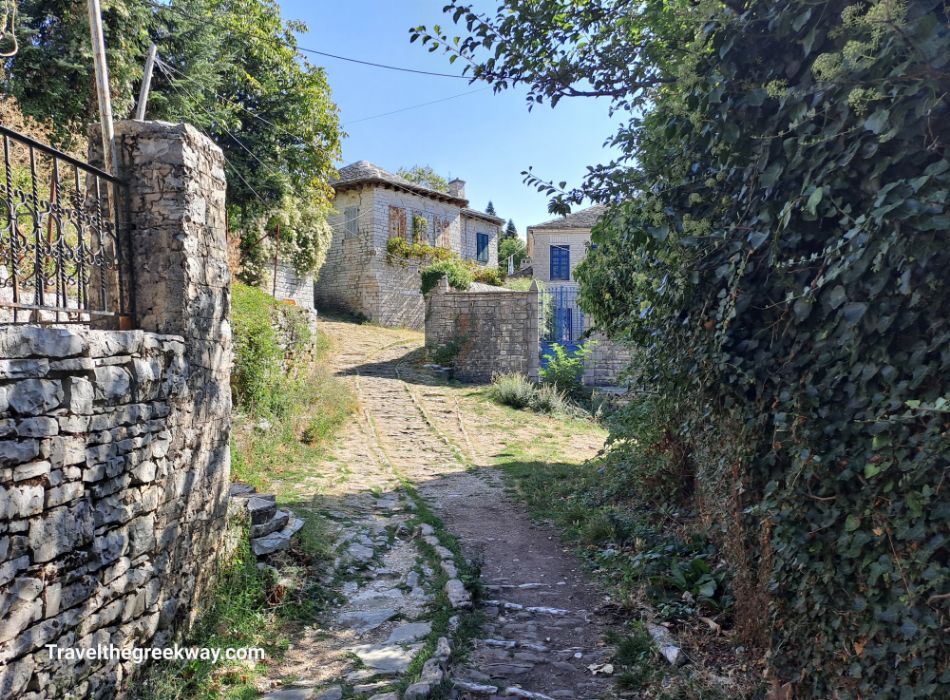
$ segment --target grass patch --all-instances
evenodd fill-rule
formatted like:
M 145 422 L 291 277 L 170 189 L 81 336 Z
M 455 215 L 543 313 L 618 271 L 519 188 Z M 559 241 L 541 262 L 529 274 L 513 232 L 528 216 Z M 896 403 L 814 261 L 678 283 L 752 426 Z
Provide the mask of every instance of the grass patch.
M 287 405 L 283 415 L 275 418 L 266 429 L 258 429 L 258 416 L 254 414 L 239 415 L 235 418 L 232 445 L 232 475 L 234 479 L 255 486 L 259 491 L 280 493 L 287 490 L 287 484 L 295 485 L 312 473 L 314 465 L 325 457 L 330 441 L 342 424 L 357 409 L 357 401 L 350 388 L 325 365 L 324 357 L 329 350 L 329 341 L 325 334 L 317 331 L 317 359 L 303 369 L 298 379 L 284 383 L 283 389 Z
M 246 647 L 261 647 L 271 657 L 279 656 L 286 649 L 287 641 L 270 609 L 268 598 L 273 583 L 268 573 L 257 568 L 257 562 L 250 549 L 249 540 L 245 535 L 231 560 L 223 566 L 207 606 L 182 645 L 197 648 L 203 647 L 220 649 Z M 250 681 L 263 667 L 245 662 L 228 663 L 195 660 L 191 661 L 162 661 L 153 663 L 138 682 L 136 697 L 142 700 L 211 700 L 219 698 L 248 699 L 259 696 Z

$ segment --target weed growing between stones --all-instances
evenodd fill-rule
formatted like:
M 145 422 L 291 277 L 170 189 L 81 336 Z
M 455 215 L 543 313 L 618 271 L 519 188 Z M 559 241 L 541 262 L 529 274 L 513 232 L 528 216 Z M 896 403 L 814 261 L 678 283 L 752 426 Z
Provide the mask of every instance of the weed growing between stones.
M 437 640 L 441 637 L 450 638 L 452 645 L 452 666 L 464 658 L 473 641 L 478 637 L 483 618 L 478 609 L 477 601 L 481 598 L 480 571 L 478 565 L 465 559 L 458 542 L 420 496 L 410 482 L 403 481 L 402 488 L 415 505 L 415 516 L 407 525 L 414 527 L 421 525 L 429 525 L 441 544 L 454 554 L 454 562 L 458 570 L 458 576 L 472 596 L 474 606 L 468 609 L 453 609 L 444 588 L 449 577 L 441 565 L 442 559 L 433 547 L 420 539 L 417 544 L 432 572 L 431 589 L 435 593 L 430 612 L 431 632 L 426 638 L 423 646 L 410 665 L 399 686 L 400 693 L 419 678 L 423 667 L 436 651 Z M 448 676 L 440 688 L 434 688 L 431 697 L 435 700 L 451 697 Z

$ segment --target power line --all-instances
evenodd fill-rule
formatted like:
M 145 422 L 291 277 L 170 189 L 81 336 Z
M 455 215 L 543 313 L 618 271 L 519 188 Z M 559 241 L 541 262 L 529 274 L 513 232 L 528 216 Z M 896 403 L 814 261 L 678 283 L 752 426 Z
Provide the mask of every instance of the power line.
M 451 100 L 484 91 L 491 88 L 487 86 L 482 88 L 418 104 L 409 106 L 395 110 L 362 118 L 348 122 L 342 125 L 345 128 L 351 125 L 407 111 Z
M 289 131 L 242 105 L 211 90 L 207 90 L 213 97 L 226 102 L 242 110 L 263 123 L 276 129 L 287 135 L 296 139 L 301 143 L 305 145 L 309 144 L 308 140 L 298 134 Z M 159 58 L 155 59 L 164 68 L 178 75 L 180 79 L 190 82 L 195 82 L 194 79 L 190 78 L 175 67 Z M 166 70 L 166 76 L 171 81 L 175 80 Z
M 436 72 L 421 70 L 389 65 L 346 57 L 316 50 L 304 47 L 296 47 L 301 51 L 335 59 L 378 68 L 424 75 L 470 80 L 470 78 L 461 75 Z
M 475 90 L 408 106 L 403 108 L 358 119 L 341 124 L 342 128 L 355 124 L 419 108 L 451 100 L 490 89 L 489 85 Z M 242 105 L 213 91 L 207 91 L 214 97 L 238 108 L 264 123 L 299 141 L 306 146 L 309 142 L 304 137 L 289 131 Z M 182 80 L 190 82 L 195 81 L 170 64 L 160 59 L 156 59 L 164 68 L 176 74 Z
M 473 79 L 462 75 L 445 73 L 409 68 L 348 57 L 297 45 L 291 42 L 276 37 L 268 36 L 267 38 L 275 40 L 296 51 L 303 52 L 353 63 L 394 71 L 416 74 L 465 80 L 470 81 Z M 145 4 L 157 9 L 171 11 L 199 23 L 205 23 L 219 16 L 215 15 L 204 18 L 198 17 L 182 10 L 176 6 L 163 4 L 150 0 L 140 0 Z M 218 24 L 221 29 L 229 29 Z

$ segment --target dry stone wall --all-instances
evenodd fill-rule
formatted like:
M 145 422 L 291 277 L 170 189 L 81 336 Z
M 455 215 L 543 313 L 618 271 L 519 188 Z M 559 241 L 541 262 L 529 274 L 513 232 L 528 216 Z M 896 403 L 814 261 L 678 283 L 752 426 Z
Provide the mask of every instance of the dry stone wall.
M 593 333 L 590 340 L 590 352 L 585 359 L 582 380 L 584 385 L 601 387 L 610 386 L 616 386 L 621 380 L 621 375 L 629 366 L 631 359 L 631 354 L 628 348 L 622 344 L 607 338 L 599 333 Z
M 275 299 L 293 301 L 296 305 L 308 309 L 314 309 L 314 277 L 312 273 L 301 275 L 289 263 L 278 260 L 276 271 L 276 284 L 274 284 L 274 266 L 268 268 L 263 288 L 272 293 Z
M 223 159 L 219 150 L 190 126 L 120 121 L 116 126 L 125 175 L 129 179 L 135 289 L 140 331 L 114 331 L 26 326 L 0 326 L 0 558 L 0 698 L 121 697 L 130 695 L 130 680 L 138 666 L 112 657 L 79 663 L 57 660 L 47 644 L 58 648 L 163 647 L 181 635 L 193 621 L 226 538 L 229 463 L 231 334 L 229 322 L 230 286 L 225 235 Z
M 454 376 L 463 381 L 489 382 L 495 374 L 514 372 L 523 374 L 536 380 L 538 376 L 539 354 L 538 292 L 535 286 L 529 292 L 517 292 L 508 290 L 465 292 L 451 290 L 444 276 L 435 289 L 427 295 L 425 324 L 426 346 L 430 351 L 447 346 L 457 350 L 454 367 Z

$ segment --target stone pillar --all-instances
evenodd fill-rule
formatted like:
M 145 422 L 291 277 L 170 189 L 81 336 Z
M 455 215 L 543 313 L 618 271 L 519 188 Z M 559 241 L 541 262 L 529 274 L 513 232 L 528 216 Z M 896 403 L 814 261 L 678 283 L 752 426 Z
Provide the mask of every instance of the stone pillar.
M 526 343 L 529 349 L 527 359 L 528 365 L 527 376 L 537 382 L 540 378 L 540 289 L 537 280 L 533 280 L 528 292 L 529 299 L 528 320 L 526 327 Z
M 191 601 L 179 601 L 182 609 L 197 610 L 195 603 L 208 577 L 226 525 L 230 464 L 229 441 L 231 414 L 230 372 L 232 361 L 230 314 L 230 277 L 225 217 L 225 178 L 223 154 L 219 148 L 190 125 L 126 120 L 115 125 L 123 173 L 129 184 L 129 211 L 133 286 L 137 327 L 145 331 L 183 336 L 188 366 L 188 400 L 174 416 L 181 423 L 177 443 L 169 447 L 177 473 L 167 478 L 163 510 L 170 528 L 164 534 L 170 566 L 187 557 L 208 562 L 208 566 L 197 568 Z M 175 537 L 178 527 L 186 537 Z

